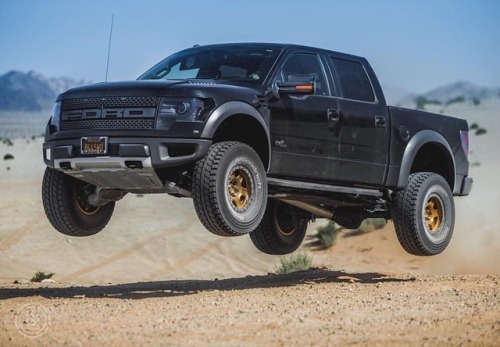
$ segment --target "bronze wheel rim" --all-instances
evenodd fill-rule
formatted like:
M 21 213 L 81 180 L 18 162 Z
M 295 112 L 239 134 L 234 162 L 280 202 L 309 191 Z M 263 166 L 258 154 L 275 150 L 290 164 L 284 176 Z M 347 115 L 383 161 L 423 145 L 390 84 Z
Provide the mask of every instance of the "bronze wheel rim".
M 252 194 L 251 184 L 251 180 L 249 174 L 245 170 L 241 169 L 235 169 L 230 175 L 228 181 L 228 190 L 229 200 L 234 208 L 238 210 L 243 210 L 247 209 L 250 203 Z
M 279 209 L 280 204 L 278 203 L 276 207 L 275 206 L 274 221 L 275 229 L 277 230 L 279 234 L 285 237 L 290 237 L 296 232 L 294 224 L 293 226 L 292 216 L 284 211 Z
M 101 206 L 94 206 L 89 203 L 88 198 L 92 193 L 87 187 L 75 187 L 75 198 L 74 196 L 75 203 L 80 212 L 84 215 L 89 216 L 95 215 L 99 210 Z
M 426 203 L 424 215 L 426 228 L 433 234 L 437 233 L 440 229 L 443 221 L 444 215 L 443 205 L 441 200 L 436 196 L 430 196 Z
M 279 219 L 275 219 L 275 225 L 276 229 L 282 236 L 289 237 L 293 235 L 295 231 L 295 228 L 292 227 L 288 232 L 284 230 L 283 229 L 278 220 Z

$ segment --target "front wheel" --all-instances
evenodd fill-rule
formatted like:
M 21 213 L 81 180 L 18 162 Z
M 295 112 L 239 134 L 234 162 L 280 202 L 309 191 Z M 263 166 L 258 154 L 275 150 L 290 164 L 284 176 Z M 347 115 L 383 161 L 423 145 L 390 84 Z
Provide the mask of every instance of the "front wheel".
M 308 219 L 299 212 L 295 207 L 279 201 L 273 200 L 269 200 L 267 207 L 266 212 L 262 221 L 256 229 L 249 235 L 252 241 L 258 250 L 264 253 L 274 255 L 282 255 L 292 253 L 299 247 L 303 240 L 307 230 Z
M 408 253 L 421 256 L 437 255 L 443 251 L 449 243 L 453 233 L 455 216 L 453 196 L 449 186 L 442 176 L 431 172 L 420 172 L 410 175 L 406 188 L 397 192 L 394 197 L 391 212 L 399 242 Z
M 54 228 L 63 234 L 71 236 L 88 236 L 96 234 L 106 226 L 110 219 L 114 210 L 115 202 L 110 202 L 103 206 L 93 206 L 88 201 L 89 195 L 93 194 L 95 190 L 95 186 L 89 184 L 65 174 L 63 172 L 47 167 L 43 178 L 42 187 L 42 196 L 43 206 L 48 219 Z
M 195 166 L 192 185 L 194 206 L 197 214 L 203 225 L 212 233 L 222 236 L 238 236 L 252 232 L 259 224 L 265 212 L 267 200 L 267 186 L 265 170 L 259 156 L 251 147 L 243 143 L 230 141 L 213 144 L 204 158 L 197 162 Z

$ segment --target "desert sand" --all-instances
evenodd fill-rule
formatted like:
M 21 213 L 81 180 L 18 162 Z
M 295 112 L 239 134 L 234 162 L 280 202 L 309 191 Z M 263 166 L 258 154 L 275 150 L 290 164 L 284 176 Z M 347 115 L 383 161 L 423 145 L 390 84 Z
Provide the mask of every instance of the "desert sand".
M 417 257 L 406 254 L 398 243 L 391 223 L 381 230 L 354 237 L 339 236 L 333 248 L 326 250 L 314 250 L 308 245 L 321 221 L 309 225 L 307 238 L 300 250 L 312 255 L 316 269 L 287 276 L 273 275 L 280 258 L 258 253 L 247 236 L 232 238 L 217 237 L 204 230 L 197 218 L 190 200 L 161 195 L 138 196 L 128 195 L 118 203 L 113 217 L 105 230 L 89 238 L 72 238 L 57 233 L 48 222 L 42 209 L 40 187 L 44 169 L 41 152 L 42 138 L 12 138 L 13 146 L 0 143 L 0 345 L 50 345 L 66 343 L 70 345 L 255 345 L 327 345 L 351 343 L 371 344 L 495 345 L 500 338 L 500 233 L 500 187 L 496 173 L 500 170 L 497 150 L 500 146 L 500 99 L 483 101 L 479 106 L 459 104 L 448 107 L 445 112 L 477 123 L 489 131 L 486 135 L 476 136 L 471 133 L 471 175 L 475 180 L 471 196 L 456 199 L 457 218 L 454 236 L 447 250 L 436 257 Z M 27 312 L 34 313 L 35 322 L 51 322 L 42 333 L 28 338 L 21 328 L 27 324 L 20 317 Z M 55 283 L 32 284 L 28 282 L 36 271 L 52 272 Z M 2 160 L 5 154 L 13 154 L 14 160 Z

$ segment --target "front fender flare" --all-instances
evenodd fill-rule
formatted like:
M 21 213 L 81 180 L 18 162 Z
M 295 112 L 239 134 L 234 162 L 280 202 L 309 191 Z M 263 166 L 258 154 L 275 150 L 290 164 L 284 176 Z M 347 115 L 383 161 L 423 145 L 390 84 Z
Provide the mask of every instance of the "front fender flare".
M 219 126 L 226 120 L 232 116 L 237 115 L 248 115 L 257 121 L 262 127 L 266 135 L 268 152 L 269 163 L 270 165 L 271 156 L 270 135 L 268 126 L 264 120 L 263 116 L 252 106 L 244 102 L 238 101 L 229 101 L 216 108 L 209 117 L 201 135 L 201 138 L 212 139 Z

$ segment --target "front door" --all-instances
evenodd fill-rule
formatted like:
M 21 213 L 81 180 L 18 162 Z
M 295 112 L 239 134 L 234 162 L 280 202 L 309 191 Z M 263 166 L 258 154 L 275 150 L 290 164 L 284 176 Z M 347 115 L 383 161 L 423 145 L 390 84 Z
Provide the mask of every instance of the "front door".
M 293 53 L 284 62 L 276 81 L 290 82 L 306 78 L 314 79 L 316 83 L 316 90 L 314 95 L 299 96 L 285 95 L 278 99 L 269 103 L 271 114 L 270 124 L 272 155 L 272 159 L 269 174 L 294 179 L 312 179 L 318 181 L 330 181 L 336 178 L 338 167 L 338 137 L 334 136 L 336 122 L 335 118 L 339 113 L 339 100 L 330 96 L 330 90 L 325 77 L 324 68 L 317 54 L 305 53 Z

